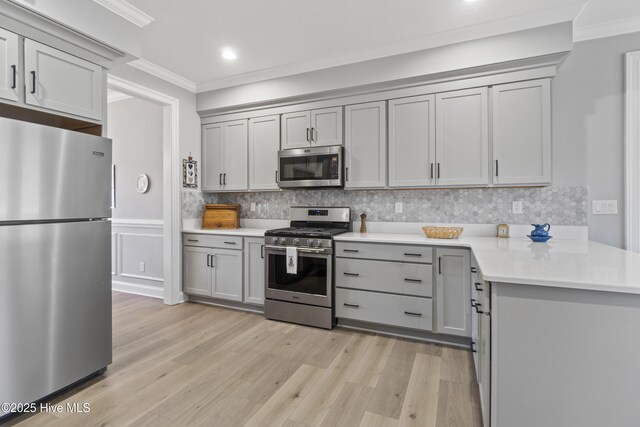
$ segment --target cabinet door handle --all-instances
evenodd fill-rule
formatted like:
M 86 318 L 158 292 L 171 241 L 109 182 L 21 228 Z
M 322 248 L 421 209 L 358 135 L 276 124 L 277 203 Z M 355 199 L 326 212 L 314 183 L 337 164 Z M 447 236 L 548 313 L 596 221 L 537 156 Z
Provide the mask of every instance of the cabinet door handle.
M 475 346 L 477 344 L 473 341 L 471 341 L 471 350 L 473 353 L 477 353 L 477 350 Z
M 220 173 L 219 176 L 219 184 L 220 186 L 224 185 L 222 183 L 222 173 Z
M 210 267 L 212 268 L 215 268 L 214 261 L 215 254 L 211 254 L 210 257 L 210 265 L 211 263 Z
M 481 292 L 484 290 L 481 287 L 481 283 L 475 282 L 477 283 L 474 283 L 475 290 L 479 292 Z
M 265 255 L 265 245 L 261 245 L 261 258 L 264 259 Z
M 278 172 L 276 169 L 275 174 L 275 182 L 278 183 Z
M 498 177 L 499 175 L 499 163 L 497 159 L 495 161 L 495 176 Z
M 430 178 L 433 179 L 434 177 L 434 163 L 432 163 L 434 162 L 430 163 Z
M 440 173 L 440 164 L 438 161 L 437 166 L 437 179 L 440 179 L 441 174 Z
M 207 254 L 207 267 L 208 267 L 212 266 L 210 264 L 210 254 Z
M 352 253 L 358 253 L 359 251 L 360 250 L 348 249 L 343 249 L 343 252 Z
M 408 316 L 422 317 L 422 315 L 421 313 L 406 311 L 404 311 L 404 314 Z
M 187 239 L 187 241 L 192 242 L 199 242 L 199 240 L 197 239 Z
M 438 269 L 440 276 L 442 273 L 442 263 L 441 261 L 442 257 L 438 257 Z
M 349 180 L 349 167 L 346 167 L 345 178 L 348 183 Z
M 420 257 L 423 255 L 420 253 L 404 253 L 404 256 L 416 257 Z
M 404 278 L 405 283 L 406 282 L 413 283 L 422 283 L 422 280 L 416 279 Z
M 359 277 L 359 273 L 355 273 L 345 272 L 343 274 L 347 276 Z
M 32 87 L 31 94 L 35 94 L 36 92 L 36 71 L 31 71 L 32 81 Z
M 307 128 L 307 136 L 306 138 L 309 143 L 310 141 L 310 128 Z
M 235 245 L 237 244 L 237 242 L 225 241 L 224 240 L 224 244 Z
M 349 307 L 355 308 L 359 308 L 359 304 L 353 304 L 345 303 L 342 305 Z
M 476 313 L 481 314 L 485 314 L 487 313 L 479 308 L 479 307 L 483 306 L 481 305 L 483 304 L 477 303 L 474 305 Z
M 226 185 L 226 173 L 223 173 L 223 185 Z
M 11 88 L 14 89 L 16 89 L 17 85 L 17 69 L 16 65 L 11 65 L 12 73 L 12 84 Z
M 474 299 L 470 299 L 471 307 L 474 308 L 476 307 L 476 300 Z
M 314 140 L 314 132 L 315 130 L 315 134 L 316 136 L 315 140 L 317 143 L 317 131 L 316 129 L 312 127 L 311 130 L 311 142 L 315 141 Z
M 473 273 L 477 273 L 477 269 L 475 267 L 471 267 L 471 272 Z

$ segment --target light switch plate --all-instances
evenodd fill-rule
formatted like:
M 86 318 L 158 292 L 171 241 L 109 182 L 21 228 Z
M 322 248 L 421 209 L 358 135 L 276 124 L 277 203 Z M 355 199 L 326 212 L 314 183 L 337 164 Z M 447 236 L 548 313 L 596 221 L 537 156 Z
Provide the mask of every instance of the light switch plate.
M 512 204 L 512 213 L 515 214 L 522 214 L 523 212 L 523 202 L 521 201 L 513 201 Z
M 618 212 L 617 204 L 617 200 L 592 200 L 592 214 L 597 215 L 613 214 L 617 214 Z
M 401 202 L 396 202 L 395 205 L 395 213 L 402 213 L 403 211 L 403 203 Z

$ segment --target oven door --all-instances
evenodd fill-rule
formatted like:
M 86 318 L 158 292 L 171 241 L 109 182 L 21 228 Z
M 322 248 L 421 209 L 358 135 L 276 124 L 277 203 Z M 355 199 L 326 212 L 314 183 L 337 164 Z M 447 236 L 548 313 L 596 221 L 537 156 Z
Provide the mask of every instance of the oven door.
M 338 146 L 322 147 L 278 151 L 279 173 L 278 185 L 282 188 L 303 187 L 340 187 L 343 185 L 342 180 L 342 147 Z
M 266 283 L 265 296 L 270 299 L 327 307 L 332 307 L 332 252 L 330 248 L 324 249 L 298 248 L 298 256 L 297 271 L 294 275 L 287 273 L 286 258 L 286 247 L 266 246 L 265 279 Z

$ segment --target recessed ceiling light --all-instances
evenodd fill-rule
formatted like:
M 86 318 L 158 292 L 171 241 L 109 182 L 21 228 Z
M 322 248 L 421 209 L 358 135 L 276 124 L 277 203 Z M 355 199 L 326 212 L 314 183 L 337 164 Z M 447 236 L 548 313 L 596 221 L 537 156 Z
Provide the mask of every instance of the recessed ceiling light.
M 229 47 L 226 47 L 221 49 L 221 57 L 227 60 L 234 60 L 238 57 L 236 53 L 233 49 Z

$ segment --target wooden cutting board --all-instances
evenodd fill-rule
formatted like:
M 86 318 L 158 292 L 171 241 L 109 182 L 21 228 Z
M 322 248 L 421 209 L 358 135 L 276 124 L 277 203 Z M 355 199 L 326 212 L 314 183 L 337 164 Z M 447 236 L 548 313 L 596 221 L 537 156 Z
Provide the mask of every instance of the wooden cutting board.
M 235 229 L 240 228 L 240 205 L 232 204 L 205 204 L 202 223 L 202 229 Z

